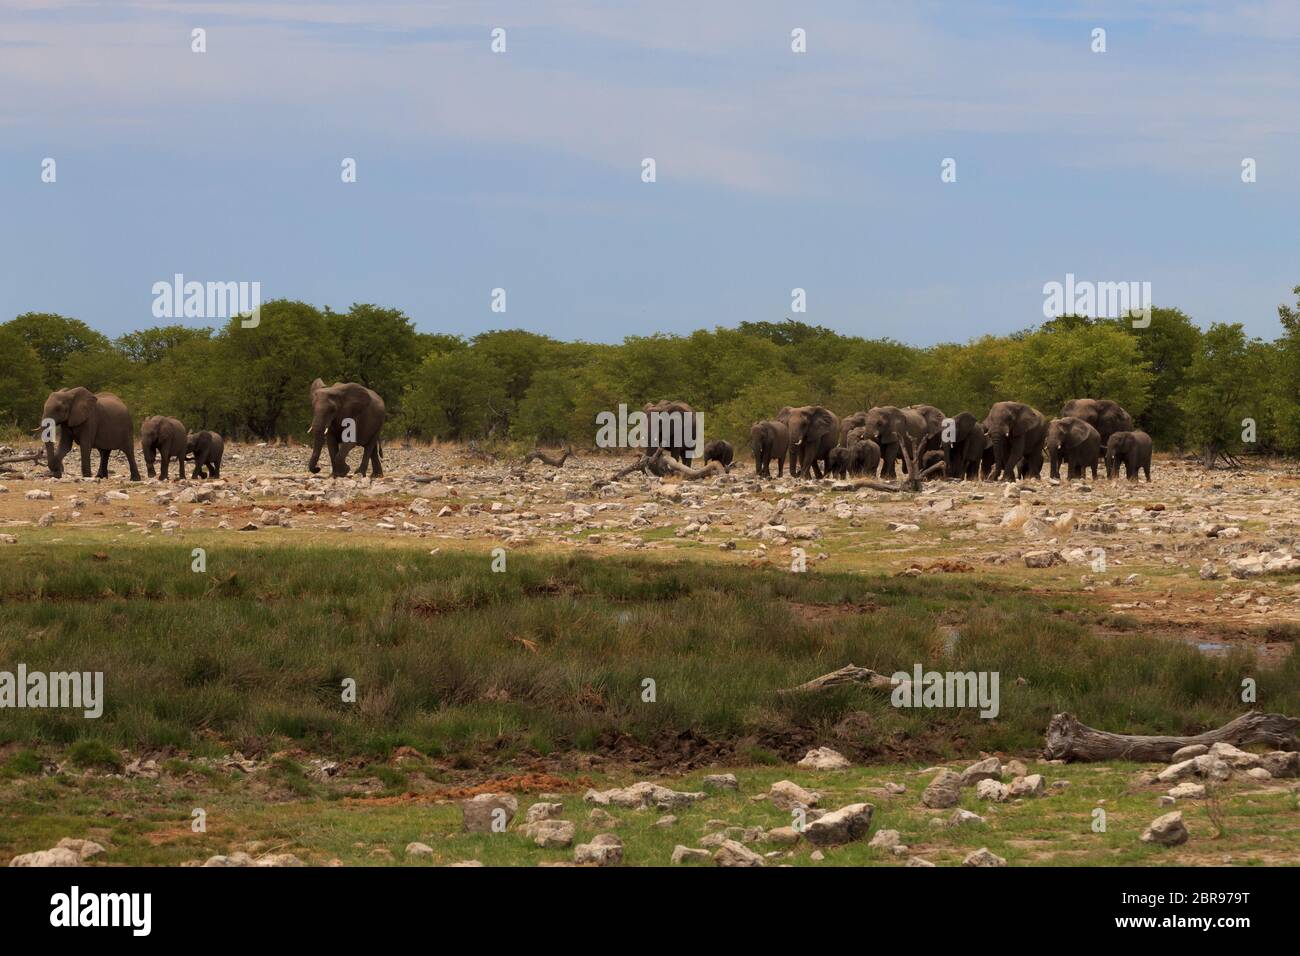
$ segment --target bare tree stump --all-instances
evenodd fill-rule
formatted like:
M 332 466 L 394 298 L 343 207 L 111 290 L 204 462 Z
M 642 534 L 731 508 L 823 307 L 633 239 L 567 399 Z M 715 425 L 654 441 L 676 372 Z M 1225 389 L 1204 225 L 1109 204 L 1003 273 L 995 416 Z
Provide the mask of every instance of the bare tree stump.
M 1080 723 L 1072 714 L 1062 713 L 1052 717 L 1047 730 L 1044 755 L 1047 759 L 1063 759 L 1069 761 L 1095 761 L 1123 759 L 1144 762 L 1167 761 L 1178 749 L 1195 744 L 1209 745 L 1224 742 L 1239 746 L 1254 743 L 1265 743 L 1283 750 L 1297 750 L 1297 732 L 1300 728 L 1300 719 L 1255 711 L 1238 717 L 1222 727 L 1197 735 L 1186 737 L 1126 735 L 1096 730 Z
M 849 664 L 844 667 L 792 688 L 782 689 L 780 693 L 791 693 L 821 690 L 830 687 L 848 684 L 861 684 L 875 690 L 891 691 L 895 685 L 891 678 L 867 668 Z
M 869 479 L 858 480 L 852 483 L 852 489 L 867 488 L 875 490 L 898 493 L 905 492 L 918 492 L 922 490 L 925 479 L 933 473 L 946 469 L 946 462 L 937 462 L 925 469 L 919 468 L 918 461 L 924 445 L 915 445 L 909 436 L 905 436 L 900 445 L 900 451 L 907 477 L 895 483 L 884 483 Z

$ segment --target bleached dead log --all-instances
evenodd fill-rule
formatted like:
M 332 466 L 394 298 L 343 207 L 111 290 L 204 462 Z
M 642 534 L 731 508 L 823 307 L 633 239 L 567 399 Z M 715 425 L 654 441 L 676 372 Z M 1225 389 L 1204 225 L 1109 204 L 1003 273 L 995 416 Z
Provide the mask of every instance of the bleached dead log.
M 44 456 L 44 452 L 40 451 L 34 451 L 23 454 L 4 458 L 0 458 L 0 465 L 13 463 L 33 461 L 40 461 Z
M 679 462 L 661 448 L 651 453 L 643 455 L 635 462 L 617 471 L 610 479 L 593 483 L 593 487 L 599 487 L 610 482 L 617 481 L 634 472 L 640 472 L 660 477 L 678 476 L 689 480 L 693 480 L 724 475 L 729 471 L 718 462 L 712 461 L 699 468 L 692 468 Z
M 1159 736 L 1125 735 L 1096 730 L 1081 723 L 1072 714 L 1062 713 L 1053 717 L 1048 726 L 1044 754 L 1046 758 L 1073 761 L 1129 760 L 1138 761 L 1167 761 L 1178 749 L 1195 744 L 1210 745 L 1221 742 L 1242 746 L 1254 743 L 1265 743 L 1277 749 L 1296 750 L 1300 719 L 1255 711 L 1239 716 L 1222 727 L 1193 736 Z
M 548 454 L 540 449 L 535 449 L 526 454 L 523 459 L 524 466 L 535 460 L 540 461 L 545 464 L 552 467 L 562 467 L 567 459 L 574 454 L 569 447 L 565 446 L 560 456 L 556 457 Z
M 891 691 L 895 686 L 892 678 L 864 667 L 849 664 L 844 667 L 792 688 L 784 689 L 780 693 L 791 693 L 821 690 L 830 687 L 848 684 L 860 684 L 874 690 Z

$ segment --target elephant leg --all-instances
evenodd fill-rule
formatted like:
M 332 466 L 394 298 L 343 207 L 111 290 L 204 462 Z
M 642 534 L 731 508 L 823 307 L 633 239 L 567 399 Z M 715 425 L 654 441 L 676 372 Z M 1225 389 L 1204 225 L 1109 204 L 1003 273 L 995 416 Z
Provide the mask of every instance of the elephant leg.
M 148 477 L 152 479 L 156 476 L 155 461 L 155 454 L 153 448 L 143 450 L 143 455 L 147 471 Z
M 383 468 L 381 460 L 380 445 L 380 440 L 377 436 L 371 447 L 371 470 L 373 477 L 378 478 L 383 477 Z
M 346 461 L 346 452 L 342 451 L 342 446 L 334 433 L 335 429 L 331 429 L 327 436 L 328 451 L 330 456 L 332 477 L 345 477 L 349 471 Z
M 1003 467 L 1003 480 L 1011 482 L 1016 481 L 1016 468 L 1021 465 L 1024 457 L 1024 436 L 1019 436 L 1010 441 Z
M 160 475 L 162 481 L 167 481 L 169 477 L 170 456 L 164 451 L 161 455 L 161 470 Z
M 91 477 L 91 466 L 93 449 L 88 441 L 80 446 L 82 476 L 87 478 Z
M 140 475 L 135 456 L 133 444 L 129 444 L 122 450 L 126 458 L 129 468 L 130 477 L 133 482 L 137 482 L 141 480 Z
M 108 477 L 108 466 L 109 450 L 105 449 L 100 449 L 100 462 L 96 477 L 102 479 Z

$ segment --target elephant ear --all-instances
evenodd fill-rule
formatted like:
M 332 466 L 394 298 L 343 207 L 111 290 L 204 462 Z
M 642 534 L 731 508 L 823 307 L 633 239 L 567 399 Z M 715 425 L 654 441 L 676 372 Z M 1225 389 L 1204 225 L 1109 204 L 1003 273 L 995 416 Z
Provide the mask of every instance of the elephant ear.
M 82 426 L 89 421 L 97 405 L 97 397 L 86 388 L 77 389 L 69 409 L 68 422 L 69 427 L 77 428 Z
M 789 416 L 793 409 L 787 405 L 779 411 L 776 416 L 776 420 L 784 423 L 788 423 Z
M 310 389 L 310 393 L 314 396 L 318 390 L 324 387 L 324 383 L 322 379 L 318 377 L 312 383 Z

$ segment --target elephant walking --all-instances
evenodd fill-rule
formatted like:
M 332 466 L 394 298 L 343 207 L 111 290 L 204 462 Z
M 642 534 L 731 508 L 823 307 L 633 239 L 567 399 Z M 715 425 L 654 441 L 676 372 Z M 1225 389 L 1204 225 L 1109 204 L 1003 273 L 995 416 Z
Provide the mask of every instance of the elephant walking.
M 357 383 L 337 383 L 327 387 L 318 377 L 312 384 L 310 393 L 313 409 L 313 420 L 309 430 L 313 437 L 313 449 L 308 468 L 314 475 L 321 470 L 318 464 L 323 443 L 328 443 L 332 477 L 344 477 L 350 472 L 345 458 L 352 447 L 364 448 L 358 474 L 365 476 L 368 466 L 372 466 L 374 478 L 382 477 L 380 435 L 387 416 L 384 401 L 376 392 Z
M 193 478 L 219 478 L 221 463 L 224 451 L 224 440 L 220 434 L 212 431 L 201 431 L 187 436 L 187 454 L 192 457 L 194 463 Z
M 717 461 L 727 469 L 731 466 L 734 456 L 734 449 L 730 442 L 723 440 L 714 440 L 705 444 L 703 457 L 706 464 L 712 461 Z
M 1039 477 L 1043 462 L 1043 448 L 1047 431 L 1047 421 L 1041 413 L 1024 403 L 1003 401 L 995 404 L 986 417 L 984 424 L 992 443 L 995 462 L 994 479 L 1011 482 L 1019 478 Z
M 126 456 L 132 481 L 140 481 L 140 476 L 134 453 L 134 432 L 130 412 L 119 397 L 109 392 L 93 393 L 83 386 L 51 392 L 44 404 L 41 427 L 37 429 L 38 433 L 50 428 L 57 432 L 58 441 L 56 447 L 53 431 L 47 433 L 44 442 L 48 467 L 55 478 L 63 477 L 63 461 L 75 441 L 79 447 L 81 458 L 81 475 L 91 477 L 91 457 L 94 450 L 101 452 L 97 478 L 108 477 L 108 459 L 111 451 L 120 451 Z
M 942 451 L 942 436 L 944 424 L 947 419 L 943 412 L 933 405 L 921 404 L 907 406 L 906 411 L 911 411 L 921 415 L 925 422 L 925 429 L 922 450 L 918 451 L 918 459 L 922 459 L 925 453 L 932 451 Z
M 1151 482 L 1152 439 L 1142 430 L 1117 432 L 1112 434 L 1106 446 L 1105 455 L 1106 474 L 1108 479 L 1117 477 L 1120 464 L 1124 465 L 1127 481 L 1137 481 L 1139 469 L 1144 471 L 1147 483 Z
M 941 434 L 940 450 L 944 453 L 948 477 L 964 480 L 980 478 L 981 464 L 987 442 L 987 433 L 982 423 L 970 411 L 964 411 L 947 421 Z
M 1072 479 L 1085 477 L 1086 470 L 1091 468 L 1093 480 L 1097 479 L 1098 465 L 1101 446 L 1099 432 L 1091 425 L 1078 417 L 1064 417 L 1052 420 L 1049 424 L 1045 441 L 1045 448 L 1049 458 L 1051 478 L 1059 480 L 1059 467 L 1062 460 L 1067 462 L 1067 478 Z
M 155 415 L 146 419 L 141 426 L 141 450 L 149 478 L 155 478 L 155 460 L 161 456 L 160 474 L 163 481 L 168 480 L 168 472 L 171 459 L 175 458 L 177 462 L 176 480 L 182 480 L 185 476 L 184 460 L 187 452 L 187 432 L 184 424 L 174 418 Z
M 834 413 L 819 404 L 795 408 L 785 407 L 777 415 L 777 420 L 786 424 L 789 431 L 789 465 L 793 476 L 802 477 L 810 470 L 815 478 L 821 479 L 830 451 L 839 444 L 840 432 L 840 420 Z
M 915 409 L 901 409 L 895 406 L 877 406 L 865 413 L 857 413 L 851 418 L 861 422 L 860 427 L 865 429 L 865 437 L 875 442 L 880 449 L 883 463 L 882 477 L 892 480 L 896 477 L 896 463 L 902 456 L 902 442 L 907 441 L 913 446 L 918 463 L 923 457 L 923 448 L 929 439 L 927 420 L 923 414 Z
M 1133 418 L 1116 402 L 1106 399 L 1075 399 L 1065 403 L 1061 411 L 1061 418 L 1072 417 L 1081 419 L 1096 429 L 1099 433 L 1102 451 L 1106 448 L 1111 434 L 1122 431 L 1132 431 L 1134 426 Z
M 655 403 L 646 403 L 642 409 L 648 419 L 648 452 L 653 453 L 654 449 L 662 447 L 680 462 L 686 463 L 688 455 L 694 459 L 695 413 L 690 405 L 682 401 L 661 400 Z
M 755 464 L 755 471 L 758 476 L 770 478 L 770 463 L 776 461 L 778 468 L 778 477 L 783 477 L 785 456 L 788 448 L 788 429 L 784 422 L 772 420 L 753 422 L 750 431 L 750 445 Z

